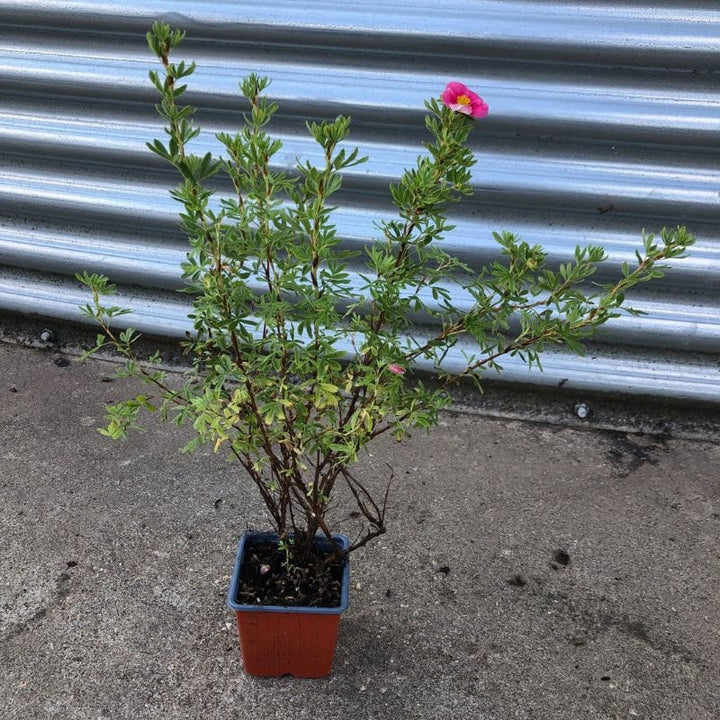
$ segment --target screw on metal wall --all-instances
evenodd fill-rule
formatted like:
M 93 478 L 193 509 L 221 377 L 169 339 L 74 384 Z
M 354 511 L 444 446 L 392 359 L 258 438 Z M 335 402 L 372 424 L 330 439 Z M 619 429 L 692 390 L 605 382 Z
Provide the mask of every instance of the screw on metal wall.
M 579 403 L 575 405 L 574 411 L 576 415 L 581 419 L 587 418 L 591 411 L 589 406 L 585 403 Z

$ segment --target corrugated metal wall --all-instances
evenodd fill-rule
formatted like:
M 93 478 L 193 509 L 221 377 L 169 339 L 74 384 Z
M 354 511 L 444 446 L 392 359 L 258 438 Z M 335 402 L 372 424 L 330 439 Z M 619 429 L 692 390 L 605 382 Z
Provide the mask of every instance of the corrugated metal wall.
M 569 257 L 576 243 L 601 243 L 609 251 L 614 268 L 632 257 L 641 230 L 686 223 L 699 239 L 689 259 L 679 261 L 667 280 L 634 296 L 634 304 L 649 315 L 615 321 L 585 360 L 556 351 L 545 357 L 545 374 L 531 373 L 512 361 L 506 363 L 506 379 L 572 388 L 720 402 L 720 208 L 718 59 L 720 55 L 720 13 L 715 2 L 593 3 L 486 0 L 330 2 L 181 0 L 177 2 L 91 0 L 82 2 L 0 0 L 0 311 L 80 322 L 76 306 L 87 298 L 72 277 L 79 268 L 104 272 L 119 284 L 123 302 L 135 309 L 131 324 L 144 331 L 170 337 L 181 336 L 187 328 L 188 297 L 176 293 L 185 242 L 176 229 L 177 206 L 166 192 L 177 180 L 143 145 L 163 133 L 147 71 L 154 66 L 143 36 L 155 18 L 188 30 L 178 56 L 199 62 L 187 98 L 204 109 L 197 117 L 206 130 L 197 147 L 215 147 L 212 132 L 231 129 L 238 120 L 237 80 L 252 70 L 273 77 L 271 93 L 282 105 L 275 129 L 285 140 L 284 162 L 311 151 L 303 121 L 344 113 L 354 116 L 352 139 L 373 159 L 348 174 L 336 220 L 349 245 L 358 246 L 373 237 L 373 221 L 388 214 L 386 185 L 416 158 L 423 138 L 423 101 L 457 78 L 478 91 L 489 102 L 491 114 L 474 132 L 476 195 L 453 216 L 458 228 L 446 244 L 476 265 L 495 257 L 491 230 L 514 230 L 529 241 L 543 243 L 557 262 Z

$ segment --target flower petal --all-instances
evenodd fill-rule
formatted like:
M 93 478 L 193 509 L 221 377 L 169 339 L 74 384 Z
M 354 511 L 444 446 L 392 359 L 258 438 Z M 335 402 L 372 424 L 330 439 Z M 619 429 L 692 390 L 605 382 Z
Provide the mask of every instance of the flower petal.
M 469 91 L 467 87 L 462 83 L 453 81 L 448 83 L 441 97 L 444 104 L 448 106 L 452 104 L 456 103 L 457 98 L 461 95 L 467 94 Z
M 470 116 L 472 116 L 472 109 L 471 105 L 464 104 L 460 103 L 450 104 L 449 106 L 451 110 Z
M 483 99 L 471 91 L 470 91 L 471 109 L 471 116 L 477 119 L 485 117 L 488 115 L 489 110 L 488 106 Z

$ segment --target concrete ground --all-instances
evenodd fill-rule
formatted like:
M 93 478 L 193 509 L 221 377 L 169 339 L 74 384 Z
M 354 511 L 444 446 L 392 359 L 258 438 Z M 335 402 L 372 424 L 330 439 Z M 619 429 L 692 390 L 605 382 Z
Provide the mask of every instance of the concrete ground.
M 111 366 L 0 343 L 0 716 L 3 720 L 280 719 L 366 720 L 371 718 L 580 720 L 620 718 L 716 720 L 720 715 L 720 539 L 720 445 L 706 441 L 573 428 L 469 415 L 445 415 L 435 434 L 377 446 L 360 474 L 370 482 L 387 477 L 386 461 L 395 469 L 388 535 L 352 557 L 351 608 L 343 618 L 333 676 L 323 680 L 255 679 L 243 674 L 233 617 L 224 604 L 237 536 L 248 526 L 263 527 L 263 510 L 239 469 L 204 451 L 189 458 L 178 454 L 182 432 L 155 423 L 128 443 L 112 443 L 93 430 L 102 422 L 102 404 L 130 393 L 125 381 L 107 381 Z

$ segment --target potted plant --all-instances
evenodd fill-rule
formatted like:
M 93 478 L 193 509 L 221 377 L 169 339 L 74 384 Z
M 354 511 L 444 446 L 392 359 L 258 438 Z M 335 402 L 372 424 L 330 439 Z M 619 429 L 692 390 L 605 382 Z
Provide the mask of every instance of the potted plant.
M 269 81 L 252 74 L 239 84 L 248 106 L 239 133 L 216 135 L 225 150 L 223 156 L 192 154 L 188 145 L 201 130 L 192 123 L 193 108 L 179 103 L 195 64 L 171 63 L 170 56 L 185 34 L 155 22 L 147 40 L 163 69 L 149 75 L 161 98 L 158 110 L 166 123 L 167 139 L 148 143 L 150 150 L 176 168 L 182 180 L 171 195 L 182 204 L 181 221 L 190 246 L 181 272 L 193 297 L 193 333 L 184 345 L 191 363 L 180 388 L 169 382 L 158 353 L 141 362 L 136 349 L 139 335 L 120 319 L 127 311 L 104 300 L 114 289 L 107 277 L 85 273 L 77 276 L 93 293 L 83 312 L 103 327 L 92 352 L 110 346 L 126 360 L 119 374 L 134 376 L 153 389 L 107 408 L 106 436 L 124 439 L 142 411 L 160 411 L 162 418 L 192 424 L 196 434 L 185 450 L 208 444 L 237 462 L 241 481 L 253 483 L 266 507 L 273 534 L 242 535 L 228 602 L 237 612 L 246 667 L 251 674 L 317 676 L 330 673 L 339 614 L 348 604 L 348 555 L 385 532 L 390 479 L 381 486 L 364 481 L 354 468 L 369 443 L 387 432 L 400 441 L 413 429 L 430 429 L 450 401 L 448 389 L 463 377 L 479 382 L 485 369 L 501 370 L 500 359 L 510 354 L 539 367 L 542 349 L 559 343 L 580 354 L 583 341 L 620 312 L 627 289 L 662 275 L 662 261 L 682 256 L 693 240 L 683 227 L 644 237 L 635 265 L 624 264 L 617 282 L 593 286 L 588 281 L 606 256 L 601 247 L 576 248 L 574 261 L 551 268 L 542 249 L 506 232 L 495 235 L 503 258 L 477 272 L 443 249 L 440 240 L 453 229 L 445 217 L 448 206 L 469 194 L 473 155 L 466 142 L 476 120 L 488 114 L 484 101 L 460 83 L 449 83 L 440 99 L 427 101 L 428 150 L 389 190 L 398 215 L 378 225 L 378 239 L 365 249 L 363 270 L 353 274 L 332 219 L 332 196 L 342 188 L 342 171 L 366 160 L 343 144 L 350 130 L 350 118 L 306 124 L 318 147 L 318 161 L 298 159 L 294 175 L 280 171 L 272 161 L 282 146 L 266 129 L 278 106 L 263 95 Z M 360 530 L 350 539 L 336 534 L 331 510 L 336 496 L 342 493 L 355 504 Z M 444 361 L 462 337 L 475 343 L 460 372 L 448 373 Z M 419 360 L 435 368 L 432 383 L 415 370 Z M 222 194 L 209 181 L 221 175 L 229 192 Z

